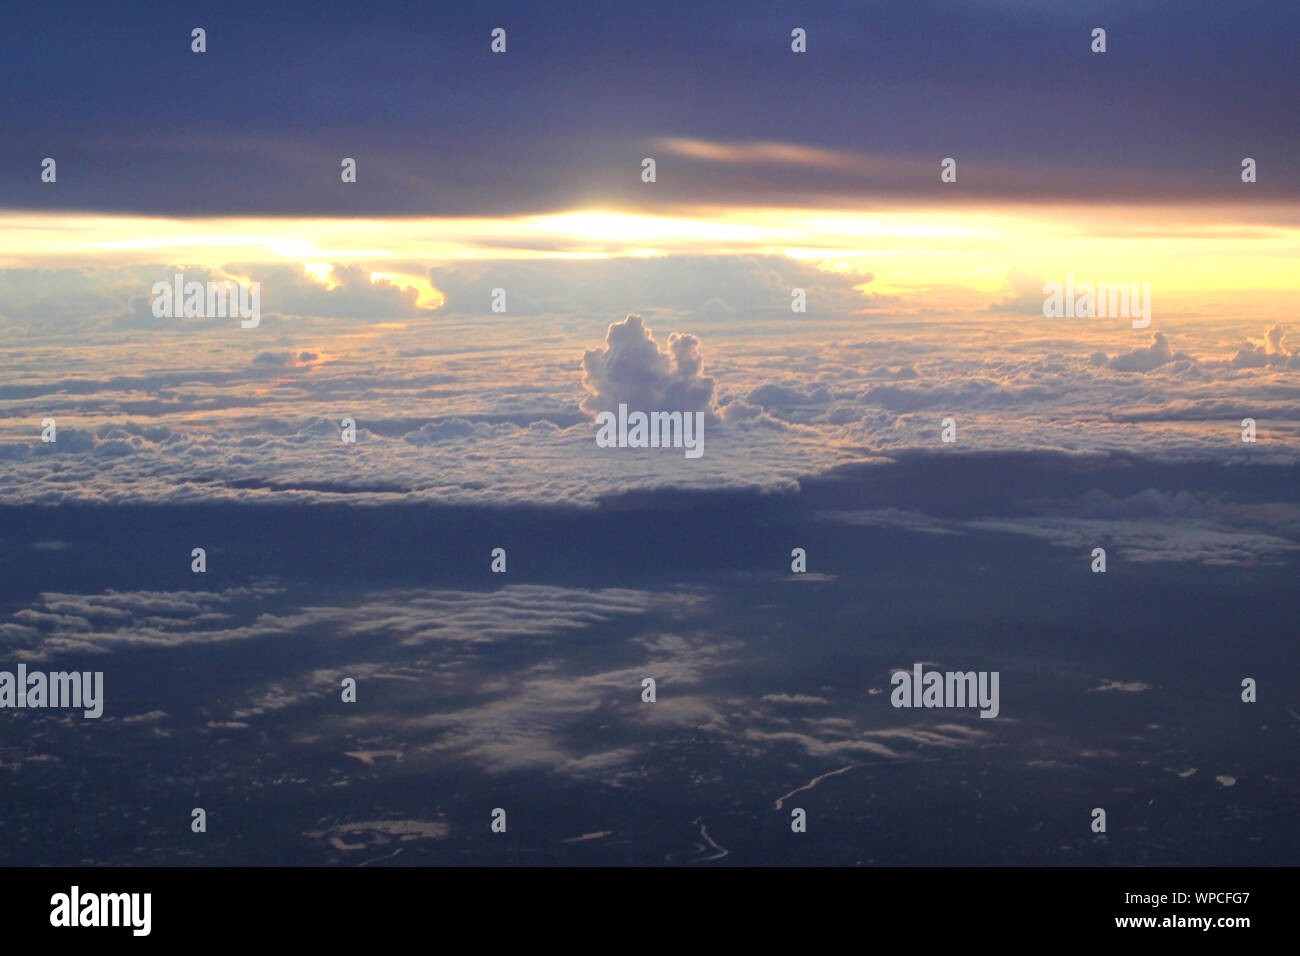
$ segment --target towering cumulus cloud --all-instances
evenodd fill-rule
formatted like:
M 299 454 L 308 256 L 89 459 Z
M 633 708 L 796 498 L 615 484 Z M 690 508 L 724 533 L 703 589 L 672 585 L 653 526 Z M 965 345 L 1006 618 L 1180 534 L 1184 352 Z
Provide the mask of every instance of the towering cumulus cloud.
M 701 376 L 702 362 L 698 339 L 693 335 L 675 332 L 669 334 L 666 351 L 660 349 L 639 314 L 629 314 L 626 319 L 609 325 L 604 348 L 588 349 L 583 358 L 584 373 L 582 383 L 588 394 L 581 404 L 583 410 L 593 415 L 602 411 L 615 411 L 620 403 L 635 411 L 702 412 L 712 415 L 714 380 Z
M 1286 329 L 1280 324 L 1275 324 L 1266 332 L 1262 344 L 1249 344 L 1235 354 L 1230 363 L 1235 368 L 1259 368 L 1263 367 L 1300 368 L 1300 350 L 1289 348 L 1284 341 Z

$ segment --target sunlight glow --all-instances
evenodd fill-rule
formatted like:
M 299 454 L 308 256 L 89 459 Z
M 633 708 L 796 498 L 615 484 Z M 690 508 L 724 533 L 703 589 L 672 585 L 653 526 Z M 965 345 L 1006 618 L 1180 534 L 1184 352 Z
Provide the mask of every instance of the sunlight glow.
M 189 266 L 244 273 L 254 264 L 290 263 L 330 290 L 338 286 L 340 266 L 417 293 L 418 306 L 433 310 L 446 301 L 429 279 L 429 267 L 461 261 L 526 260 L 675 256 L 782 255 L 828 271 L 861 276 L 865 293 L 905 300 L 899 309 L 986 308 L 991 294 L 1006 300 L 1013 275 L 1020 295 L 1034 284 L 1072 274 L 1082 279 L 1151 282 L 1165 303 L 1176 297 L 1224 304 L 1224 297 L 1266 296 L 1288 303 L 1300 287 L 1300 208 L 1277 203 L 1269 207 L 1233 206 L 1168 207 L 1000 206 L 993 208 L 879 207 L 868 210 L 701 206 L 660 214 L 592 208 L 521 217 L 413 219 L 179 219 L 75 213 L 0 211 L 0 267 L 111 268 Z

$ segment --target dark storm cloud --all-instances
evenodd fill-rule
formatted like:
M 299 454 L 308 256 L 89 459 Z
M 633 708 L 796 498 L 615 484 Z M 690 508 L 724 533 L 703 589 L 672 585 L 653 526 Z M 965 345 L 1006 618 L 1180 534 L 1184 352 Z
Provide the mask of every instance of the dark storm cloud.
M 632 4 L 503 4 L 434 7 L 406 4 L 283 6 L 228 4 L 192 8 L 51 4 L 25 10 L 23 27 L 0 35 L 5 92 L 0 97 L 6 148 L 0 156 L 0 206 L 178 214 L 453 215 L 519 213 L 594 203 L 755 202 L 833 205 L 876 198 L 937 199 L 939 159 L 959 160 L 959 186 L 942 199 L 1240 199 L 1239 160 L 1252 155 L 1261 169 L 1251 199 L 1297 195 L 1297 132 L 1290 116 L 1300 71 L 1293 47 L 1300 10 L 1291 2 L 1102 2 L 1080 10 L 1046 2 L 911 0 L 882 4 L 699 3 L 685 12 Z M 841 153 L 853 159 L 834 168 L 778 159 L 721 162 L 673 155 L 665 138 L 736 144 L 775 142 Z M 637 173 L 643 155 L 660 158 L 659 179 L 650 195 Z M 343 156 L 358 159 L 359 182 L 344 189 L 338 175 Z M 57 185 L 41 184 L 38 165 L 45 155 L 59 160 Z M 489 32 L 499 25 L 509 30 L 506 55 L 489 53 Z M 808 30 L 808 54 L 791 54 L 788 35 L 795 25 Z M 207 53 L 191 54 L 189 35 L 195 25 L 207 29 Z M 1109 52 L 1089 52 L 1089 30 L 1107 28 Z

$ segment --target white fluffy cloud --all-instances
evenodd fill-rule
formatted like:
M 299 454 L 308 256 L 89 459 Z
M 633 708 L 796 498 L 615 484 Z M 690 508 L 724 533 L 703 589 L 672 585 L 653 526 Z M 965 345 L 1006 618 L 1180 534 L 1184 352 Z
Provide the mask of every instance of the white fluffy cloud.
M 629 314 L 624 320 L 609 325 L 604 348 L 588 349 L 583 358 L 583 387 L 589 393 L 580 405 L 587 413 L 616 410 L 620 403 L 635 411 L 713 412 L 714 380 L 701 374 L 703 363 L 699 340 L 691 334 L 674 332 L 669 335 L 665 349 L 661 350 L 639 314 Z

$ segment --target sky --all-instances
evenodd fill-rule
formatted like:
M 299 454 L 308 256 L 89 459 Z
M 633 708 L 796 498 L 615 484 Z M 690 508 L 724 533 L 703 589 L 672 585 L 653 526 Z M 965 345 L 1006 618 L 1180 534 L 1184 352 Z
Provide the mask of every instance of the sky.
M 170 499 L 232 494 L 212 472 L 266 487 L 239 496 L 297 494 L 306 473 L 366 495 L 508 501 L 540 494 L 578 501 L 639 484 L 782 486 L 802 474 L 899 447 L 928 447 L 948 414 L 975 448 L 1125 449 L 1291 460 L 1295 434 L 1294 344 L 1285 333 L 1298 282 L 1296 131 L 1283 117 L 1296 89 L 1293 4 L 1096 4 L 1063 13 L 1050 3 L 694 5 L 688 19 L 620 4 L 587 5 L 570 17 L 522 4 L 441 11 L 381 3 L 359 21 L 348 7 L 318 7 L 306 27 L 300 11 L 222 5 L 179 12 L 142 4 L 123 12 L 53 4 L 4 40 L 6 149 L 0 159 L 0 359 L 5 370 L 0 453 L 14 464 L 0 487 L 8 501 Z M 662 353 L 673 331 L 696 337 L 700 407 L 720 423 L 703 462 L 669 464 L 660 456 L 605 457 L 593 471 L 585 424 L 618 385 L 592 405 L 580 363 L 631 313 Z M 261 285 L 263 324 L 154 319 L 149 289 L 177 273 Z M 1151 283 L 1150 328 L 1111 318 L 1043 318 L 1043 283 L 1075 281 Z M 63 473 L 52 477 L 31 432 L 48 415 L 64 426 Z M 354 417 L 364 437 L 348 461 L 317 448 L 342 417 Z M 1256 448 L 1231 441 L 1243 417 L 1267 423 Z M 202 22 L 208 49 L 192 53 L 189 30 Z M 1108 29 L 1105 54 L 1090 51 L 1094 25 Z M 490 52 L 493 27 L 507 28 L 507 52 Z M 791 52 L 793 27 L 807 30 L 808 53 Z M 957 181 L 940 182 L 940 160 L 956 159 Z M 357 160 L 357 182 L 341 182 L 342 158 Z M 807 312 L 790 312 L 792 289 L 806 290 Z M 1257 182 L 1241 182 L 1242 158 L 1256 160 Z M 56 159 L 57 181 L 41 182 L 44 157 Z M 656 182 L 641 181 L 644 157 L 656 158 Z M 505 314 L 488 309 L 496 288 L 507 294 Z
M 1295 731 L 1277 696 L 1262 727 L 1220 709 L 1218 676 L 1298 673 L 1290 651 L 1300 460 L 1300 172 L 1294 2 L 1097 2 L 630 3 L 39 5 L 0 37 L 0 641 L 13 661 L 107 661 L 119 683 L 104 750 L 179 807 L 196 778 L 227 799 L 247 765 L 267 795 L 290 783 L 299 836 L 332 863 L 406 839 L 459 841 L 458 809 L 501 787 L 563 819 L 566 799 L 528 784 L 540 773 L 658 821 L 684 795 L 681 821 L 555 826 L 607 862 L 606 832 L 644 825 L 628 853 L 695 863 L 701 818 L 740 861 L 766 860 L 747 816 L 819 775 L 826 812 L 858 819 L 839 795 L 861 765 L 906 766 L 904 781 L 979 817 L 989 786 L 1016 788 L 1042 820 L 1041 844 L 1007 817 L 1002 862 L 1051 862 L 1063 842 L 1093 862 L 1115 861 L 1085 833 L 1056 837 L 1058 789 L 1128 793 L 1131 766 L 1150 767 L 1162 809 L 1195 785 L 1215 836 L 1184 845 L 1186 817 L 1129 819 L 1128 861 L 1226 861 L 1262 834 L 1276 860 L 1294 863 L 1294 835 L 1268 814 L 1288 801 L 1269 762 Z M 906 719 L 876 704 L 893 666 L 971 661 L 1007 672 L 1007 721 Z M 621 406 L 700 415 L 705 450 L 598 447 L 596 418 Z M 154 288 L 174 277 L 259 286 L 260 319 L 159 316 Z M 0 754 L 0 764 L 61 788 L 80 732 L 49 722 Z M 1144 316 L 1045 313 L 1048 283 L 1149 286 Z M 476 773 L 436 814 L 396 796 L 410 772 L 445 778 L 449 767 Z M 48 859 L 130 860 L 137 844 L 173 860 L 168 823 L 113 849 L 47 845 Z M 389 816 L 318 824 L 329 787 L 363 788 Z M 649 670 L 683 691 L 651 712 L 614 698 Z M 796 860 L 896 862 L 906 849 L 815 846 Z M 354 674 L 389 707 L 340 715 L 333 686 Z M 1113 591 L 1083 572 L 1098 542 L 1111 550 Z M 906 829 L 911 819 L 883 781 L 878 809 Z M 508 584 L 486 571 L 489 545 L 511 552 Z M 205 579 L 189 573 L 189 549 L 201 539 L 213 558 Z M 789 574 L 791 547 L 806 541 L 811 574 Z M 938 774 L 941 755 L 961 766 L 959 795 Z M 253 859 L 227 839 L 211 860 Z M 743 799 L 725 785 L 757 766 Z M 22 804 L 17 772 L 0 798 Z M 44 827 L 36 804 L 16 815 Z

